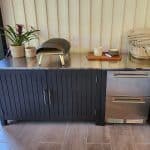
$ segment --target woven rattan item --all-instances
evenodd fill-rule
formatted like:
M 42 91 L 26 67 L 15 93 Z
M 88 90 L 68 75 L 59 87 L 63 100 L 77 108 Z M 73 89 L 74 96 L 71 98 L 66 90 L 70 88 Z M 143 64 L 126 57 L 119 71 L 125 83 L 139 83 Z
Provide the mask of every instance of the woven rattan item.
M 130 30 L 128 34 L 129 48 L 129 52 L 134 58 L 141 59 L 150 59 L 150 28 L 147 28 L 143 29 L 138 29 Z

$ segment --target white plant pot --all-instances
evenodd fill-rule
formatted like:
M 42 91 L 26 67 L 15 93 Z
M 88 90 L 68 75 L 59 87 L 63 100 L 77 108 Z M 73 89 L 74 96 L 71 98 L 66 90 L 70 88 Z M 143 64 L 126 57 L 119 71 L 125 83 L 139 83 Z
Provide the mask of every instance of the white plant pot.
M 25 49 L 25 53 L 26 57 L 31 57 L 29 58 L 34 57 L 36 56 L 36 48 L 34 47 L 26 47 Z
M 25 50 L 24 46 L 12 46 L 11 44 L 10 48 L 12 57 L 17 58 L 26 56 L 25 55 Z

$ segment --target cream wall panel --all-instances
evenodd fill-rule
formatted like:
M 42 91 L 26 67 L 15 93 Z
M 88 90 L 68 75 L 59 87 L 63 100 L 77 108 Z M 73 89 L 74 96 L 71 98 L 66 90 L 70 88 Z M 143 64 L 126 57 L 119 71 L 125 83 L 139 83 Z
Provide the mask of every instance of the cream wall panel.
M 134 25 L 135 15 L 136 10 L 135 12 L 136 8 L 136 0 L 126 0 L 125 7 L 125 13 L 123 25 L 123 29 L 122 42 L 122 52 L 127 52 L 128 48 L 127 34 L 130 29 L 133 29 Z
M 69 39 L 69 20 L 68 11 L 68 7 L 69 3 L 68 5 L 68 0 L 58 0 L 58 9 L 59 15 L 58 13 L 59 17 L 59 29 L 60 37 L 67 39 Z
M 71 51 L 74 52 L 80 52 L 80 41 L 79 26 L 79 0 L 69 0 L 69 24 L 70 34 L 69 32 L 70 36 L 70 39 L 72 47 Z
M 150 0 L 0 0 L 4 25 L 8 25 L 7 24 L 15 26 L 16 23 L 20 23 L 26 26 L 33 26 L 40 29 L 39 38 L 39 42 L 36 40 L 30 43 L 37 46 L 41 43 L 49 38 L 56 37 L 62 37 L 70 40 L 72 48 L 71 51 L 74 52 L 86 52 L 92 49 L 101 45 L 106 49 L 111 48 L 121 48 L 123 52 L 127 52 L 128 46 L 127 36 L 127 32 L 131 29 L 135 27 L 150 27 Z
M 10 25 L 15 27 L 15 19 L 13 7 L 12 2 L 11 0 L 1 0 L 0 3 L 1 1 L 0 5 L 1 3 L 1 9 L 2 13 L 3 21 L 4 26 L 9 25 Z M 7 39 L 6 38 L 7 45 L 10 45 L 7 43 L 12 43 Z
M 58 8 L 58 0 L 46 0 L 47 13 L 48 17 L 48 26 L 49 34 L 49 38 L 55 37 L 59 37 L 59 29 L 58 25 L 59 23 Z
M 81 52 L 84 52 L 89 51 L 90 47 L 90 24 L 91 26 L 90 19 L 90 0 L 80 0 L 80 33 L 81 41 L 80 39 L 81 45 Z
M 137 0 L 136 14 L 135 17 L 134 27 L 136 28 L 140 28 L 144 27 L 145 23 L 146 15 L 147 2 L 150 0 Z
M 146 19 L 145 22 L 145 27 L 149 27 L 150 29 L 150 0 L 148 0 L 147 5 Z
M 15 26 L 15 22 L 14 13 L 13 9 L 12 2 L 11 0 L 1 0 L 1 6 L 2 10 L 3 20 L 4 25 L 10 25 Z
M 13 11 L 14 9 L 15 18 L 14 16 L 16 24 L 22 24 L 26 26 L 25 13 L 23 0 L 14 0 L 12 1 L 13 7 Z
M 110 48 L 111 36 L 112 21 L 113 13 L 112 15 L 113 11 L 113 0 L 104 0 L 103 3 L 103 9 L 102 24 L 102 45 L 105 49 L 109 49 Z
M 30 29 L 31 26 L 37 29 L 37 23 L 36 14 L 35 5 L 35 1 L 33 0 L 24 0 L 25 10 L 26 19 L 27 29 Z M 33 40 L 29 42 L 29 45 L 37 46 L 38 44 L 38 38 L 37 40 Z
M 95 47 L 99 47 L 101 44 L 101 27 L 102 27 L 101 23 L 102 13 L 102 0 L 92 0 L 91 3 L 92 1 L 91 5 L 92 9 L 91 7 L 91 48 L 93 49 Z
M 40 28 L 39 37 L 40 43 L 41 43 L 48 39 L 48 26 L 47 13 L 47 9 L 46 5 L 45 0 L 36 0 L 35 2 L 36 8 L 37 24 L 39 30 Z
M 111 46 L 109 47 L 114 48 L 116 48 L 120 49 L 121 43 L 122 29 L 123 25 L 124 13 L 125 8 L 124 5 L 125 7 L 124 3 L 125 5 L 125 0 L 114 0 L 114 4 L 113 15 L 112 32 L 111 39 Z

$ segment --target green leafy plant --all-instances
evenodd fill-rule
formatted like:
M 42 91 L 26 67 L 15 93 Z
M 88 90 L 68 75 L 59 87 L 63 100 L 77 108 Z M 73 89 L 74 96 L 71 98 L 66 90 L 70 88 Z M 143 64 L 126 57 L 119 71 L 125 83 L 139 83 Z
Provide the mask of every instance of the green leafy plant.
M 41 30 L 37 30 L 32 27 L 31 26 L 30 30 L 26 31 L 23 31 L 23 25 L 19 24 L 16 24 L 16 28 L 11 27 L 13 26 L 8 25 L 4 28 L 1 28 L 1 32 L 2 30 L 1 34 L 3 34 L 4 31 L 5 36 L 10 40 L 12 44 L 10 45 L 15 46 L 19 46 L 23 45 L 23 44 L 28 42 L 34 39 L 37 39 L 37 32 Z

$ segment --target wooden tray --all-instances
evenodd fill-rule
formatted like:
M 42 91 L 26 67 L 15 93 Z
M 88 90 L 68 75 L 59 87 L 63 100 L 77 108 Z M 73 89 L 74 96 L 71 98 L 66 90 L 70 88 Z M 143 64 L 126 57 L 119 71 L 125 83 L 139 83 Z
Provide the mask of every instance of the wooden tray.
M 121 55 L 117 56 L 112 56 L 111 58 L 107 56 L 106 57 L 104 52 L 102 56 L 95 56 L 93 52 L 88 52 L 87 56 L 86 56 L 89 61 L 119 61 L 123 58 L 122 57 Z

